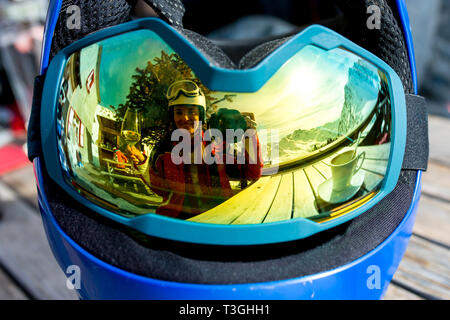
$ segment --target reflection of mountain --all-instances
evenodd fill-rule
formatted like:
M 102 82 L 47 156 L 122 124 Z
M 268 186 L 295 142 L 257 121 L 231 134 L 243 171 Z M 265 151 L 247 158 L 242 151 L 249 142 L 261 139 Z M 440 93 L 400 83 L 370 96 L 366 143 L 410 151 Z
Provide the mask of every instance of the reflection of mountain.
M 345 135 L 352 131 L 358 123 L 366 117 L 371 110 L 376 100 L 378 92 L 378 85 L 379 77 L 361 61 L 357 61 L 348 71 L 348 80 L 344 88 L 344 101 L 341 113 L 339 118 L 320 127 L 314 128 L 307 130 L 298 129 L 281 139 L 279 146 L 279 150 L 280 162 L 290 159 L 304 156 L 320 148 L 325 146 L 335 140 L 340 136 Z
M 339 119 L 333 122 L 330 122 L 320 127 L 307 130 L 298 129 L 281 140 L 279 146 L 280 161 L 286 160 L 292 156 L 300 157 L 320 148 L 333 141 L 340 135 L 338 133 Z
M 373 93 L 378 81 L 378 75 L 364 65 L 364 63 L 360 60 L 351 67 L 348 72 L 348 81 L 344 88 L 345 99 L 341 114 L 339 126 L 339 132 L 344 134 L 350 131 L 354 128 L 355 124 L 362 120 L 364 116 L 361 111 L 364 109 L 368 101 L 373 100 L 377 97 Z

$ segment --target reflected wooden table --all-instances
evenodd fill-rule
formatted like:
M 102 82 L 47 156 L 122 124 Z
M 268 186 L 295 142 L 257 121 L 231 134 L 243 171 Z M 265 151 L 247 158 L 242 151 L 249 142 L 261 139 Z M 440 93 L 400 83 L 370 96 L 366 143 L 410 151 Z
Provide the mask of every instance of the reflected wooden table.
M 319 194 L 319 186 L 332 178 L 330 163 L 335 154 L 329 157 L 303 168 L 280 173 L 272 176 L 263 176 L 251 185 L 234 196 L 213 209 L 189 219 L 189 221 L 220 224 L 250 224 L 275 222 L 299 217 L 308 218 L 313 218 L 338 206 L 339 204 L 331 205 L 322 199 Z M 386 171 L 389 157 L 390 143 L 374 146 L 362 146 L 357 149 L 357 155 L 366 154 L 360 165 L 364 176 L 364 180 L 354 197 L 361 197 L 361 195 L 374 195 L 370 193 L 382 182 Z M 340 153 L 348 151 L 353 149 L 345 148 Z

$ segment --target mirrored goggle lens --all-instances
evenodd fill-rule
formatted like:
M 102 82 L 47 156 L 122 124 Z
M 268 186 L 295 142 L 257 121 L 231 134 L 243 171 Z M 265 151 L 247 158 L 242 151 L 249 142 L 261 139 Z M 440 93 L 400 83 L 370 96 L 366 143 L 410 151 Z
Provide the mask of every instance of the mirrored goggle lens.
M 203 85 L 183 59 L 156 34 L 148 30 L 140 30 L 107 39 L 72 54 L 65 65 L 58 108 L 58 140 L 60 161 L 68 184 L 95 204 L 121 215 L 134 216 L 145 214 L 157 214 L 204 223 L 229 224 L 255 224 L 287 220 L 300 217 L 323 221 L 344 214 L 365 203 L 379 191 L 384 180 L 390 157 L 391 123 L 391 99 L 385 75 L 372 64 L 351 52 L 338 48 L 328 51 L 308 44 L 290 59 L 256 92 L 246 93 L 213 91 Z M 179 105 L 168 106 L 167 95 L 168 88 L 192 89 L 186 80 L 195 81 L 205 100 L 180 101 Z M 201 123 L 203 111 L 206 115 L 206 123 Z

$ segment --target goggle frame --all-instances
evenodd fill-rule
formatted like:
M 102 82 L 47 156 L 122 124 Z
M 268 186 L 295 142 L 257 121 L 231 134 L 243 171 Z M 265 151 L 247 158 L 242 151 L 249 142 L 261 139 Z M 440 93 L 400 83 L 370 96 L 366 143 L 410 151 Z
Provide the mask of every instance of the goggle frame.
M 255 245 L 291 241 L 301 239 L 342 224 L 366 212 L 378 203 L 395 188 L 400 174 L 406 142 L 406 109 L 405 96 L 401 80 L 392 68 L 379 58 L 328 28 L 318 25 L 310 26 L 280 46 L 253 68 L 242 70 L 235 70 L 220 68 L 206 58 L 194 45 L 168 24 L 158 18 L 143 18 L 93 33 L 63 49 L 54 57 L 46 71 L 46 76 L 42 98 L 40 124 L 43 159 L 49 176 L 72 197 L 90 209 L 110 219 L 151 236 L 186 242 L 217 245 Z M 126 218 L 99 206 L 83 197 L 65 181 L 59 157 L 57 142 L 56 113 L 60 87 L 66 62 L 72 53 L 97 42 L 123 33 L 144 29 L 153 31 L 179 54 L 205 86 L 214 91 L 243 92 L 257 92 L 283 64 L 306 45 L 313 45 L 326 50 L 331 50 L 339 47 L 350 51 L 363 58 L 384 72 L 388 81 L 392 110 L 392 125 L 390 158 L 385 177 L 380 189 L 372 198 L 352 211 L 325 222 L 319 223 L 303 218 L 298 218 L 277 222 L 249 225 L 223 225 L 191 222 L 153 214 L 148 214 L 132 218 Z

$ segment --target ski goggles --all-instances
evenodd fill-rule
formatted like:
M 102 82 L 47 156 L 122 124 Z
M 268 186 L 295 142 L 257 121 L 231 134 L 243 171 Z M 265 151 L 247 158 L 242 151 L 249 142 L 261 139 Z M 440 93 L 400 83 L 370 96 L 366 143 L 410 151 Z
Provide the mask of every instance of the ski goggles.
M 193 81 L 189 80 L 179 80 L 181 81 L 176 81 L 172 84 L 171 84 L 167 90 L 166 98 L 169 100 L 177 98 L 180 94 L 183 94 L 187 96 L 197 96 L 201 94 L 201 91 L 199 87 Z
M 95 212 L 147 235 L 186 242 L 227 245 L 249 245 L 281 242 L 301 239 L 344 223 L 366 212 L 393 190 L 399 177 L 406 145 L 406 115 L 405 96 L 399 76 L 382 60 L 333 31 L 318 25 L 310 26 L 277 48 L 253 68 L 242 70 L 230 70 L 215 65 L 197 48 L 177 31 L 159 19 L 145 18 L 96 32 L 61 50 L 52 60 L 46 73 L 41 105 L 40 132 L 43 159 L 49 176 L 73 198 Z M 199 123 L 195 112 L 183 113 L 182 106 L 174 111 L 168 107 L 168 99 L 182 94 L 188 97 L 203 93 L 206 103 L 206 123 Z M 124 123 L 135 123 L 126 129 Z

